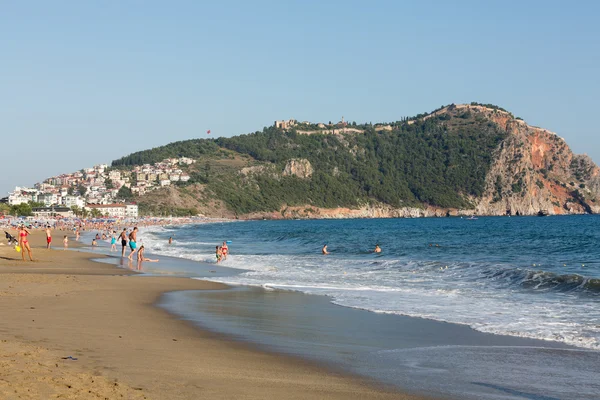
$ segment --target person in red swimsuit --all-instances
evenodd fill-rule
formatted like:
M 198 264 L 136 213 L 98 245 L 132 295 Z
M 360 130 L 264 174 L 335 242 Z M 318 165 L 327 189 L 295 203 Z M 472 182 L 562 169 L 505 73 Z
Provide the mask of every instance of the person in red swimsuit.
M 29 242 L 27 238 L 30 233 L 25 227 L 26 226 L 22 225 L 19 228 L 19 245 L 21 248 L 21 252 L 23 261 L 25 261 L 25 250 L 27 250 L 30 260 L 33 261 L 31 248 Z
M 221 246 L 222 254 L 222 260 L 226 260 L 228 255 L 228 247 L 226 243 L 227 242 L 223 242 L 223 245 Z

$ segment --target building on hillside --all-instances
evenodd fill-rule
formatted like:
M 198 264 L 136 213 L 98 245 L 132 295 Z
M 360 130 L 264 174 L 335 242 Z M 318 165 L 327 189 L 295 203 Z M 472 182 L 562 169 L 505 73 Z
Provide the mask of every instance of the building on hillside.
M 47 207 L 49 206 L 58 204 L 58 197 L 56 194 L 50 193 L 42 193 L 44 194 L 39 194 L 37 197 L 37 202 L 42 203 L 44 203 Z
M 288 120 L 276 120 L 274 124 L 275 127 L 281 129 L 288 129 L 291 127 L 296 125 L 297 121 L 295 119 L 292 119 Z
M 17 205 L 34 201 L 37 201 L 37 195 L 38 191 L 35 189 L 26 188 L 20 187 L 16 187 L 14 191 L 9 193 L 8 200 L 8 205 Z
M 101 215 L 106 216 L 113 218 L 119 218 L 132 217 L 137 218 L 138 214 L 138 208 L 137 204 L 87 204 L 85 207 L 90 213 L 93 209 L 97 209 Z
M 75 216 L 73 212 L 69 207 L 53 206 L 50 207 L 33 207 L 32 210 L 33 216 L 37 218 L 47 218 L 60 216 L 67 218 Z
M 83 208 L 85 205 L 85 201 L 82 197 L 78 196 L 71 195 L 67 195 L 62 197 L 61 201 L 63 206 L 70 208 L 74 206 L 76 206 L 79 208 Z
M 196 160 L 186 157 L 180 157 L 178 161 L 180 165 L 181 164 L 190 165 L 196 162 Z
M 126 210 L 125 212 L 127 217 L 137 218 L 139 214 L 138 205 L 136 204 L 126 204 Z
M 121 178 L 121 172 L 116 170 L 113 170 L 108 173 L 109 180 L 110 179 L 114 181 L 122 179 Z

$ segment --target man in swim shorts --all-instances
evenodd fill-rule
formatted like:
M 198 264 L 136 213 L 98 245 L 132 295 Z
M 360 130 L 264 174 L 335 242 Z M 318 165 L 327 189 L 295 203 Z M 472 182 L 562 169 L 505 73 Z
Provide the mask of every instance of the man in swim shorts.
M 133 254 L 138 250 L 136 249 L 137 245 L 137 236 L 138 228 L 134 227 L 133 231 L 129 234 L 129 244 L 131 251 L 131 252 L 128 257 L 131 261 Z
M 127 239 L 126 228 L 124 228 L 119 237 L 121 239 L 122 249 L 122 257 L 124 257 L 127 244 Z
M 46 232 L 47 242 L 47 249 L 50 249 L 52 240 L 51 234 L 51 230 L 50 225 L 47 225 L 45 232 Z

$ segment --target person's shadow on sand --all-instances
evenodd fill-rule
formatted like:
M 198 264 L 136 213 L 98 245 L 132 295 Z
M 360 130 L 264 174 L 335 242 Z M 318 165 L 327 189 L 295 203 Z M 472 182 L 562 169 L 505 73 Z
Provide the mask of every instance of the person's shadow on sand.
M 16 258 L 6 257 L 0 256 L 0 260 L 1 259 L 9 261 L 17 261 L 21 259 Z

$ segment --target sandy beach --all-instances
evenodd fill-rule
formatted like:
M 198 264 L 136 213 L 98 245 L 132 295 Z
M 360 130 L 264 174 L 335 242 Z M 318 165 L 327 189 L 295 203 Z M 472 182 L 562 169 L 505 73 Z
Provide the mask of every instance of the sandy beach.
M 285 399 L 418 399 L 350 375 L 340 373 L 300 359 L 259 351 L 250 346 L 197 328 L 176 318 L 154 305 L 163 293 L 173 291 L 223 289 L 223 285 L 184 278 L 139 276 L 129 271 L 89 260 L 99 256 L 89 253 L 58 249 L 46 250 L 44 232 L 34 232 L 31 238 L 34 262 L 22 261 L 19 253 L 7 245 L 0 246 L 0 357 L 0 399 L 117 399 L 262 399 L 266 398 Z M 63 233 L 56 232 L 56 240 Z

